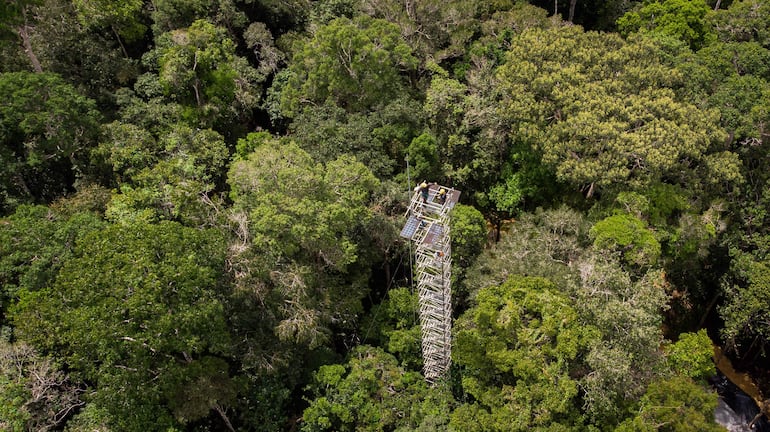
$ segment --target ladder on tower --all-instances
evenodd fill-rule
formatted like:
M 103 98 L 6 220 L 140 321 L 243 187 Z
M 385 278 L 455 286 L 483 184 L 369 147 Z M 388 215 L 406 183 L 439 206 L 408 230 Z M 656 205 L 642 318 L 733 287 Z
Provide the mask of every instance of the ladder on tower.
M 448 372 L 451 361 L 451 244 L 449 218 L 449 213 L 458 201 L 461 192 L 451 188 L 434 185 L 429 186 L 428 199 L 424 201 L 419 191 L 413 194 L 406 215 L 407 220 L 401 232 L 400 236 L 416 243 L 415 278 L 418 292 L 419 314 L 421 329 L 421 345 L 423 360 L 423 369 L 426 380 L 430 383 L 434 383 Z M 439 192 L 443 188 L 446 192 L 445 198 L 439 200 Z

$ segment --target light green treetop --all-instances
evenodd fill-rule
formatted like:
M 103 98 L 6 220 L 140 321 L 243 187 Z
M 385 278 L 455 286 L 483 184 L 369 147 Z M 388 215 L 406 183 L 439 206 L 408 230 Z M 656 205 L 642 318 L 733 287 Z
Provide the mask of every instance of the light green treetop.
M 511 139 L 527 143 L 542 154 L 542 160 L 553 167 L 558 179 L 582 188 L 589 197 L 599 188 L 620 187 L 641 188 L 667 174 L 684 170 L 705 156 L 713 143 L 723 142 L 724 134 L 718 127 L 718 114 L 680 100 L 672 89 L 681 78 L 676 72 L 661 61 L 662 52 L 652 40 L 638 38 L 627 42 L 612 34 L 585 33 L 578 28 L 569 27 L 550 31 L 534 30 L 526 31 L 513 41 L 507 63 L 499 68 L 498 75 L 504 94 L 498 111 L 512 127 Z
M 108 28 L 130 41 L 140 38 L 146 30 L 146 26 L 141 23 L 143 3 L 141 0 L 73 0 L 73 4 L 83 25 L 95 28 Z
M 627 13 L 617 20 L 617 24 L 621 32 L 626 35 L 633 32 L 645 33 L 654 35 L 660 34 L 679 38 L 688 44 L 693 50 L 697 50 L 716 40 L 716 36 L 709 22 L 709 18 L 712 13 L 708 4 L 703 0 L 649 0 L 644 2 L 635 10 Z

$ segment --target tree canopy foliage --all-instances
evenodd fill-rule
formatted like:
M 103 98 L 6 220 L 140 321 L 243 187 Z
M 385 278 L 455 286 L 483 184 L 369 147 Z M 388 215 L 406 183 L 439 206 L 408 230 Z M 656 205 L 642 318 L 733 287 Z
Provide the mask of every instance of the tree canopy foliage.
M 0 430 L 327 431 L 496 431 L 525 430 L 590 431 L 714 430 L 713 344 L 719 347 L 769 395 L 770 311 L 770 128 L 770 0 L 572 0 L 568 1 L 222 0 L 0 0 Z M 411 244 L 399 236 L 412 187 L 424 179 L 462 192 L 450 215 L 453 330 L 452 366 L 446 377 L 430 385 L 424 380 Z
M 89 394 L 89 401 L 108 414 L 106 423 L 116 429 L 140 429 L 186 423 L 205 416 L 215 405 L 232 403 L 236 394 L 223 357 L 230 349 L 229 338 L 223 304 L 226 286 L 223 279 L 224 252 L 221 235 L 214 232 L 185 228 L 171 221 L 156 225 L 118 225 L 91 234 L 76 243 L 73 258 L 65 263 L 50 286 L 36 291 L 22 291 L 12 313 L 17 335 L 49 352 L 54 350 L 64 357 L 72 374 L 97 386 L 99 390 Z M 206 392 L 208 400 L 194 400 L 197 392 Z

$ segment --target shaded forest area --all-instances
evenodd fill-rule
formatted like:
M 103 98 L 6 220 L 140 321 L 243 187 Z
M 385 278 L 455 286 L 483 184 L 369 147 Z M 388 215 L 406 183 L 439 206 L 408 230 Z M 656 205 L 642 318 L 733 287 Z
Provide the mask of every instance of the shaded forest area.
M 717 431 L 714 346 L 755 381 L 755 399 L 770 399 L 770 132 L 770 0 L 573 0 L 567 1 L 449 0 L 0 0 L 0 430 L 18 431 Z M 410 247 L 398 235 L 412 186 L 425 178 L 463 191 L 452 217 L 454 341 L 452 371 L 443 383 L 429 388 L 421 373 L 420 332 L 410 274 Z

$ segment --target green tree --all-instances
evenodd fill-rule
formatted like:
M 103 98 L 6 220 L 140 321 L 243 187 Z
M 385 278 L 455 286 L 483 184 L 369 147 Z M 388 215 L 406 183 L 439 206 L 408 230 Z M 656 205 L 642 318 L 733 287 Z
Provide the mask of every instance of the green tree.
M 410 159 L 409 161 L 412 171 L 411 175 L 415 178 L 420 179 L 435 179 L 440 178 L 441 169 L 440 156 L 436 139 L 431 135 L 427 133 L 423 133 L 412 140 L 407 149 L 407 155 Z
M 642 267 L 647 267 L 655 264 L 661 252 L 661 247 L 653 232 L 647 227 L 645 222 L 631 215 L 625 214 L 620 214 L 608 217 L 598 222 L 592 227 L 590 232 L 594 240 L 594 247 L 603 250 L 616 250 L 622 253 L 623 259 L 630 264 Z
M 40 203 L 49 202 L 70 190 L 77 176 L 88 171 L 89 152 L 97 137 L 100 117 L 93 101 L 84 97 L 57 75 L 20 72 L 0 74 L 0 98 L 5 101 L 0 107 L 0 158 L 2 165 L 0 172 L 0 212 L 6 213 L 19 203 Z
M 717 403 L 717 394 L 692 381 L 685 377 L 677 376 L 672 378 L 659 380 L 651 383 L 640 402 L 640 408 L 636 416 L 623 422 L 615 430 L 619 432 L 636 432 L 659 431 L 671 432 L 702 431 L 714 432 L 723 431 L 724 427 L 714 422 L 714 413 Z
M 698 50 L 716 40 L 716 35 L 709 22 L 711 10 L 704 0 L 653 0 L 641 3 L 637 9 L 627 13 L 617 20 L 618 29 L 625 35 L 635 32 L 657 35 L 673 36 L 684 41 L 694 50 Z
M 0 4 L 0 40 L 7 38 L 10 35 L 16 35 L 21 42 L 30 64 L 36 72 L 42 72 L 42 68 L 30 40 L 30 32 L 33 28 L 31 21 L 32 9 L 42 0 L 21 0 L 12 2 L 7 1 Z
M 770 84 L 764 79 L 751 75 L 736 75 L 726 79 L 712 95 L 709 99 L 710 105 L 719 109 L 721 113 L 721 124 L 728 133 L 731 143 L 748 144 L 760 142 L 763 124 L 756 121 L 756 117 L 752 115 L 752 110 L 764 103 L 763 96 L 770 91 Z M 767 51 L 768 56 L 770 60 L 770 51 Z
M 223 304 L 226 293 L 223 238 L 216 232 L 190 229 L 171 222 L 163 222 L 157 225 L 140 224 L 112 227 L 85 236 L 75 244 L 74 256 L 63 265 L 53 283 L 42 290 L 22 292 L 13 314 L 18 337 L 45 352 L 59 355 L 72 373 L 93 385 L 86 402 L 106 415 L 105 421 L 116 430 L 163 429 L 207 417 L 213 409 L 227 422 L 224 409 L 234 402 L 235 384 L 227 371 L 226 360 L 231 347 Z M 206 394 L 206 400 L 188 399 L 199 393 Z
M 426 91 L 424 110 L 428 118 L 431 134 L 437 141 L 439 167 L 433 169 L 440 173 L 484 210 L 486 215 L 497 209 L 496 202 L 508 199 L 518 204 L 520 199 L 505 197 L 489 192 L 489 188 L 500 181 L 501 175 L 506 176 L 513 174 L 505 171 L 503 167 L 509 152 L 507 137 L 508 131 L 502 129 L 502 123 L 493 115 L 497 82 L 493 79 L 494 75 L 485 58 L 480 63 L 488 66 L 473 72 L 474 82 L 465 84 L 448 76 L 448 72 L 434 65 L 435 70 L 429 87 Z
M 246 44 L 253 52 L 255 57 L 258 62 L 257 69 L 261 74 L 266 75 L 277 72 L 280 66 L 282 66 L 286 59 L 285 54 L 275 46 L 275 41 L 273 35 L 264 23 L 258 22 L 250 24 L 244 32 L 243 37 Z
M 112 123 L 106 127 L 109 141 L 103 144 L 100 150 L 106 157 L 106 161 L 120 180 L 120 194 L 114 194 L 105 215 L 112 220 L 125 222 L 135 220 L 153 221 L 161 219 L 174 219 L 189 225 L 205 225 L 212 210 L 209 197 L 223 182 L 223 172 L 228 156 L 228 151 L 222 136 L 210 129 L 193 129 L 184 124 L 176 124 L 156 142 L 146 131 L 130 124 Z
M 9 432 L 36 431 L 52 430 L 62 425 L 84 404 L 81 399 L 83 389 L 71 381 L 67 375 L 57 367 L 51 359 L 40 356 L 33 348 L 23 342 L 12 344 L 0 337 L 0 427 Z
M 114 98 L 119 108 L 118 116 L 122 122 L 135 124 L 151 132 L 156 138 L 174 128 L 177 123 L 185 123 L 193 128 L 214 129 L 232 143 L 246 133 L 246 127 L 253 119 L 253 112 L 258 105 L 268 70 L 257 70 L 243 57 L 235 53 L 236 44 L 226 30 L 204 20 L 197 20 L 188 27 L 175 29 L 157 36 L 155 48 L 146 51 L 142 57 L 142 63 L 147 72 L 138 76 L 131 89 L 125 87 L 116 90 Z
M 97 28 L 107 28 L 111 30 L 122 45 L 121 37 L 131 40 L 139 39 L 146 30 L 146 26 L 141 23 L 141 15 L 143 4 L 141 0 L 120 1 L 110 0 L 73 0 L 73 4 L 78 14 L 80 21 L 86 26 Z
M 547 190 L 549 181 L 539 157 L 515 141 L 509 140 L 511 127 L 502 120 L 497 103 L 503 96 L 495 68 L 506 61 L 504 55 L 515 35 L 528 28 L 549 28 L 545 10 L 521 3 L 512 6 L 496 5 L 479 5 L 480 37 L 468 46 L 461 61 L 452 64 L 449 72 L 429 60 L 425 68 L 432 73 L 430 84 L 427 90 L 424 107 L 432 135 L 437 139 L 442 173 L 456 187 L 496 225 L 527 206 L 531 208 L 546 203 L 551 195 Z M 507 10 L 495 12 L 497 6 Z
M 557 308 L 562 295 L 577 315 L 575 326 L 583 326 L 591 331 L 592 337 L 579 356 L 561 364 L 582 390 L 573 403 L 586 423 L 602 428 L 611 428 L 628 415 L 628 409 L 642 394 L 648 383 L 666 371 L 659 348 L 664 341 L 661 329 L 663 318 L 661 311 L 666 309 L 670 285 L 664 274 L 658 270 L 629 273 L 613 254 L 593 249 L 588 234 L 589 226 L 581 214 L 573 210 L 561 209 L 525 214 L 507 229 L 500 241 L 483 253 L 469 270 L 465 281 L 457 286 L 455 292 L 467 290 L 471 298 L 481 296 L 470 287 L 483 290 L 503 284 L 510 278 L 545 278 L 559 295 L 551 307 Z M 461 416 L 464 421 L 489 414 L 489 409 L 466 406 Z M 473 352 L 480 356 L 484 351 L 477 347 Z M 475 372 L 487 377 L 486 371 Z M 460 344 L 458 333 L 456 347 Z
M 313 381 L 308 387 L 310 404 L 303 412 L 303 431 L 382 431 L 386 430 L 403 431 L 431 431 L 445 429 L 452 398 L 445 389 L 429 389 L 424 379 L 419 373 L 405 370 L 398 366 L 397 360 L 377 347 L 359 346 L 351 352 L 347 363 L 322 366 L 314 373 Z
M 34 19 L 29 28 L 29 39 L 43 71 L 55 73 L 77 88 L 80 93 L 96 101 L 103 114 L 109 118 L 115 109 L 113 92 L 121 86 L 127 85 L 135 79 L 138 72 L 138 62 L 126 52 L 136 53 L 144 50 L 143 41 L 139 39 L 129 43 L 129 38 L 117 37 L 113 30 L 108 28 L 96 29 L 81 22 L 76 6 L 69 0 L 43 0 L 31 10 L 31 15 Z
M 725 10 L 718 11 L 714 16 L 714 25 L 721 40 L 742 42 L 754 40 L 766 48 L 770 47 L 770 26 L 764 18 L 770 11 L 770 6 L 765 0 L 736 0 Z
M 407 97 L 403 97 L 392 101 L 384 101 L 375 111 L 364 113 L 349 113 L 342 107 L 336 105 L 330 100 L 319 106 L 306 107 L 294 119 L 289 126 L 292 139 L 315 159 L 321 162 L 328 162 L 346 154 L 351 155 L 364 164 L 380 179 L 392 178 L 403 161 L 407 145 L 422 127 L 420 108 L 417 102 Z
M 173 124 L 185 122 L 189 122 L 189 117 L 185 116 L 186 110 L 182 104 L 166 99 L 164 95 L 164 89 L 160 82 L 158 75 L 154 73 L 148 72 L 138 76 L 132 89 L 126 88 L 118 89 L 115 94 L 116 102 L 119 107 L 119 117 L 121 122 L 135 125 L 156 137 L 167 131 Z
M 742 161 L 741 173 L 746 180 L 733 196 L 727 196 L 727 209 L 738 212 L 719 241 L 725 252 L 725 258 L 730 260 L 730 269 L 720 282 L 721 294 L 724 300 L 719 312 L 725 323 L 721 336 L 730 351 L 744 358 L 761 363 L 766 359 L 767 335 L 757 323 L 765 314 L 763 289 L 768 258 L 768 219 L 767 206 L 770 199 L 767 186 L 770 179 L 762 161 L 767 158 L 767 126 L 770 112 L 766 102 L 768 73 L 765 60 L 769 48 L 767 23 L 759 17 L 769 9 L 767 3 L 762 1 L 737 1 L 716 15 L 715 22 L 720 38 L 729 49 L 726 59 L 732 64 L 724 64 L 722 68 L 711 68 L 722 72 L 723 79 L 710 95 L 710 101 L 725 111 L 726 124 L 735 132 L 732 144 Z
M 502 233 L 499 241 L 482 253 L 468 270 L 466 282 L 457 287 L 460 291 L 469 286 L 467 294 L 472 297 L 478 289 L 503 283 L 512 276 L 521 275 L 543 277 L 550 280 L 560 286 L 568 286 L 573 277 L 569 265 L 580 261 L 590 243 L 588 236 L 590 225 L 582 214 L 575 210 L 563 206 L 557 209 L 549 210 L 538 209 L 535 213 L 524 213 Z
M 666 358 L 673 371 L 679 375 L 689 377 L 702 383 L 715 375 L 716 371 L 714 364 L 714 345 L 704 328 L 696 333 L 683 333 L 679 335 L 679 340 L 666 348 Z
M 477 305 L 468 310 L 457 322 L 455 347 L 453 355 L 455 362 L 464 368 L 463 389 L 475 401 L 459 407 L 452 415 L 452 425 L 465 424 L 469 412 L 478 411 L 484 413 L 484 424 L 479 425 L 481 430 L 529 430 L 533 428 L 558 428 L 565 431 L 581 427 L 582 419 L 579 410 L 579 384 L 572 376 L 578 359 L 584 356 L 599 334 L 597 328 L 582 323 L 569 298 L 557 289 L 556 285 L 544 278 L 514 276 L 501 285 L 488 287 L 479 291 L 476 299 Z
M 0 290 L 0 325 L 7 326 L 6 315 L 9 305 L 16 302 L 20 291 L 36 292 L 44 289 L 52 284 L 59 270 L 73 255 L 72 245 L 84 235 L 102 229 L 104 224 L 95 213 L 81 213 L 68 217 L 43 206 L 23 206 L 17 207 L 15 213 L 0 222 Z
M 585 255 L 575 266 L 579 276 L 578 286 L 574 287 L 574 299 L 583 320 L 599 330 L 599 339 L 593 344 L 585 358 L 586 373 L 580 377 L 581 388 L 585 391 L 583 396 L 584 408 L 591 423 L 600 427 L 610 427 L 621 421 L 641 395 L 648 384 L 666 372 L 660 347 L 664 340 L 661 328 L 663 321 L 662 311 L 667 309 L 669 284 L 664 272 L 654 269 L 638 276 L 627 273 L 618 261 L 594 250 Z
M 419 309 L 418 299 L 416 293 L 405 287 L 399 287 L 388 290 L 386 298 L 379 304 L 373 307 L 372 311 L 366 319 L 362 321 L 361 328 L 366 330 L 363 335 L 364 342 L 371 343 L 384 348 L 388 352 L 398 358 L 400 365 L 411 370 L 419 370 L 422 366 L 422 360 L 420 348 L 421 334 L 417 313 Z
M 158 45 L 156 54 L 159 80 L 167 97 L 188 107 L 186 114 L 190 121 L 205 125 L 212 125 L 218 121 L 226 123 L 248 114 L 258 105 L 260 85 L 265 78 L 244 59 L 235 54 L 235 43 L 228 37 L 225 29 L 214 25 L 204 20 L 197 20 L 188 27 L 165 33 L 158 37 Z
M 574 26 L 550 31 L 528 30 L 514 40 L 505 64 L 498 69 L 503 98 L 498 112 L 511 126 L 512 139 L 531 147 L 542 155 L 542 160 L 553 168 L 558 179 L 580 188 L 590 197 L 597 191 L 610 187 L 640 189 L 666 176 L 682 181 L 688 181 L 698 173 L 686 168 L 693 160 L 702 161 L 712 150 L 712 144 L 724 142 L 724 134 L 717 126 L 718 112 L 706 111 L 678 98 L 673 90 L 681 78 L 671 67 L 658 60 L 663 54 L 660 47 L 650 39 L 637 38 L 627 42 L 614 35 L 583 32 Z M 684 179 L 673 174 L 683 172 L 692 174 Z
M 226 35 L 225 30 L 217 27 L 204 20 L 197 20 L 188 28 L 167 33 L 160 40 L 161 49 L 159 53 L 160 81 L 167 93 L 188 103 L 192 102 L 200 107 L 210 99 L 219 99 L 232 97 L 234 86 L 233 79 L 236 72 L 227 64 L 233 59 L 235 44 Z M 229 99 L 221 102 L 228 103 Z
M 357 13 L 358 2 L 355 0 L 320 0 L 312 5 L 309 16 L 309 26 L 312 30 L 316 26 L 324 25 L 336 18 L 342 17 L 353 18 Z
M 407 73 L 416 69 L 417 62 L 408 45 L 402 41 L 397 26 L 384 20 L 360 16 L 353 19 L 339 18 L 319 28 L 312 38 L 298 43 L 287 70 L 288 79 L 281 89 L 280 104 L 282 116 L 293 118 L 308 104 L 323 104 L 329 99 L 336 105 L 344 108 L 349 112 L 366 112 L 385 101 L 398 97 L 408 90 Z
M 245 27 L 249 21 L 246 12 L 253 3 L 229 0 L 154 0 L 151 12 L 153 34 L 157 37 L 164 33 L 187 27 L 193 24 L 196 20 L 203 19 L 234 32 Z M 267 9 L 265 2 L 263 1 L 258 4 Z M 265 19 L 269 23 L 271 17 L 268 15 Z M 295 12 L 300 13 L 300 8 L 296 8 Z
M 720 315 L 725 321 L 722 336 L 728 345 L 734 352 L 754 355 L 754 351 L 751 346 L 756 345 L 763 347 L 770 345 L 770 334 L 766 326 L 756 324 L 764 322 L 770 317 L 770 297 L 770 266 L 766 260 L 758 260 L 747 254 L 739 254 L 733 261 L 733 277 L 725 281 L 723 288 L 726 297 L 725 302 L 720 311 Z
M 741 152 L 742 145 L 761 142 L 764 119 L 753 114 L 753 110 L 760 110 L 764 102 L 763 95 L 767 90 L 770 73 L 767 66 L 770 61 L 770 51 L 753 40 L 744 42 L 716 42 L 692 55 L 686 55 L 677 62 L 677 69 L 687 76 L 693 77 L 687 83 L 688 97 L 694 100 L 706 101 L 707 105 L 720 111 L 720 125 L 728 134 L 723 148 Z
M 102 141 L 99 146 L 94 152 L 96 158 L 103 160 L 104 165 L 110 167 L 112 178 L 119 184 L 128 183 L 143 170 L 148 169 L 155 165 L 161 157 L 161 149 L 150 131 L 134 124 L 117 121 L 102 126 Z
M 469 267 L 482 252 L 487 241 L 487 224 L 481 213 L 473 207 L 461 204 L 457 204 L 452 210 L 450 222 L 451 224 L 453 260 L 462 269 Z
M 397 25 L 406 42 L 420 58 L 433 58 L 439 61 L 450 60 L 461 56 L 467 43 L 477 34 L 481 25 L 478 16 L 486 12 L 491 14 L 496 8 L 504 8 L 508 2 L 500 2 L 494 5 L 487 2 L 453 0 L 444 2 L 430 0 L 417 3 L 406 3 L 390 0 L 367 0 L 361 2 L 360 11 L 375 18 L 387 20 Z
M 550 129 L 547 144 L 543 145 L 544 161 L 555 165 L 557 176 L 574 184 L 578 184 L 605 187 L 613 183 L 624 183 L 632 187 L 645 184 L 677 168 L 682 161 L 692 158 L 701 158 L 714 138 L 720 137 L 721 133 L 715 126 L 716 117 L 704 115 L 703 111 L 691 105 L 677 104 L 673 92 L 666 90 L 653 90 L 625 98 L 625 106 L 612 105 L 600 89 L 589 86 L 583 88 L 569 109 L 562 111 L 567 118 Z M 668 147 L 656 145 L 661 142 L 667 143 Z M 588 95 L 595 89 L 599 94 Z M 590 123 L 596 127 L 587 127 Z M 613 114 L 606 116 L 607 111 Z
M 235 248 L 233 260 L 244 277 L 243 282 L 262 286 L 261 296 L 277 296 L 286 300 L 270 303 L 279 306 L 274 332 L 284 340 L 315 348 L 330 340 L 332 322 L 344 327 L 353 325 L 361 308 L 360 301 L 365 292 L 371 256 L 358 245 L 369 237 L 371 213 L 367 205 L 379 182 L 363 164 L 345 156 L 323 165 L 317 163 L 294 143 L 280 144 L 274 140 L 264 143 L 246 158 L 232 163 L 228 176 L 234 206 L 232 219 L 237 222 L 236 231 L 240 244 Z
M 667 324 L 674 328 L 685 328 L 696 325 L 702 314 L 707 313 L 699 305 L 707 306 L 715 294 L 709 281 L 713 274 L 702 271 L 712 258 L 712 254 L 720 236 L 726 231 L 724 201 L 720 199 L 704 204 L 709 197 L 695 196 L 685 187 L 662 183 L 651 184 L 645 191 L 618 193 L 613 202 L 605 209 L 608 200 L 596 205 L 591 211 L 593 217 L 600 219 L 591 230 L 595 247 L 604 251 L 616 253 L 626 268 L 632 275 L 639 276 L 646 270 L 657 267 L 665 269 L 667 290 L 675 294 L 670 300 L 670 308 L 666 313 Z M 729 168 L 728 164 L 716 163 L 713 169 Z

